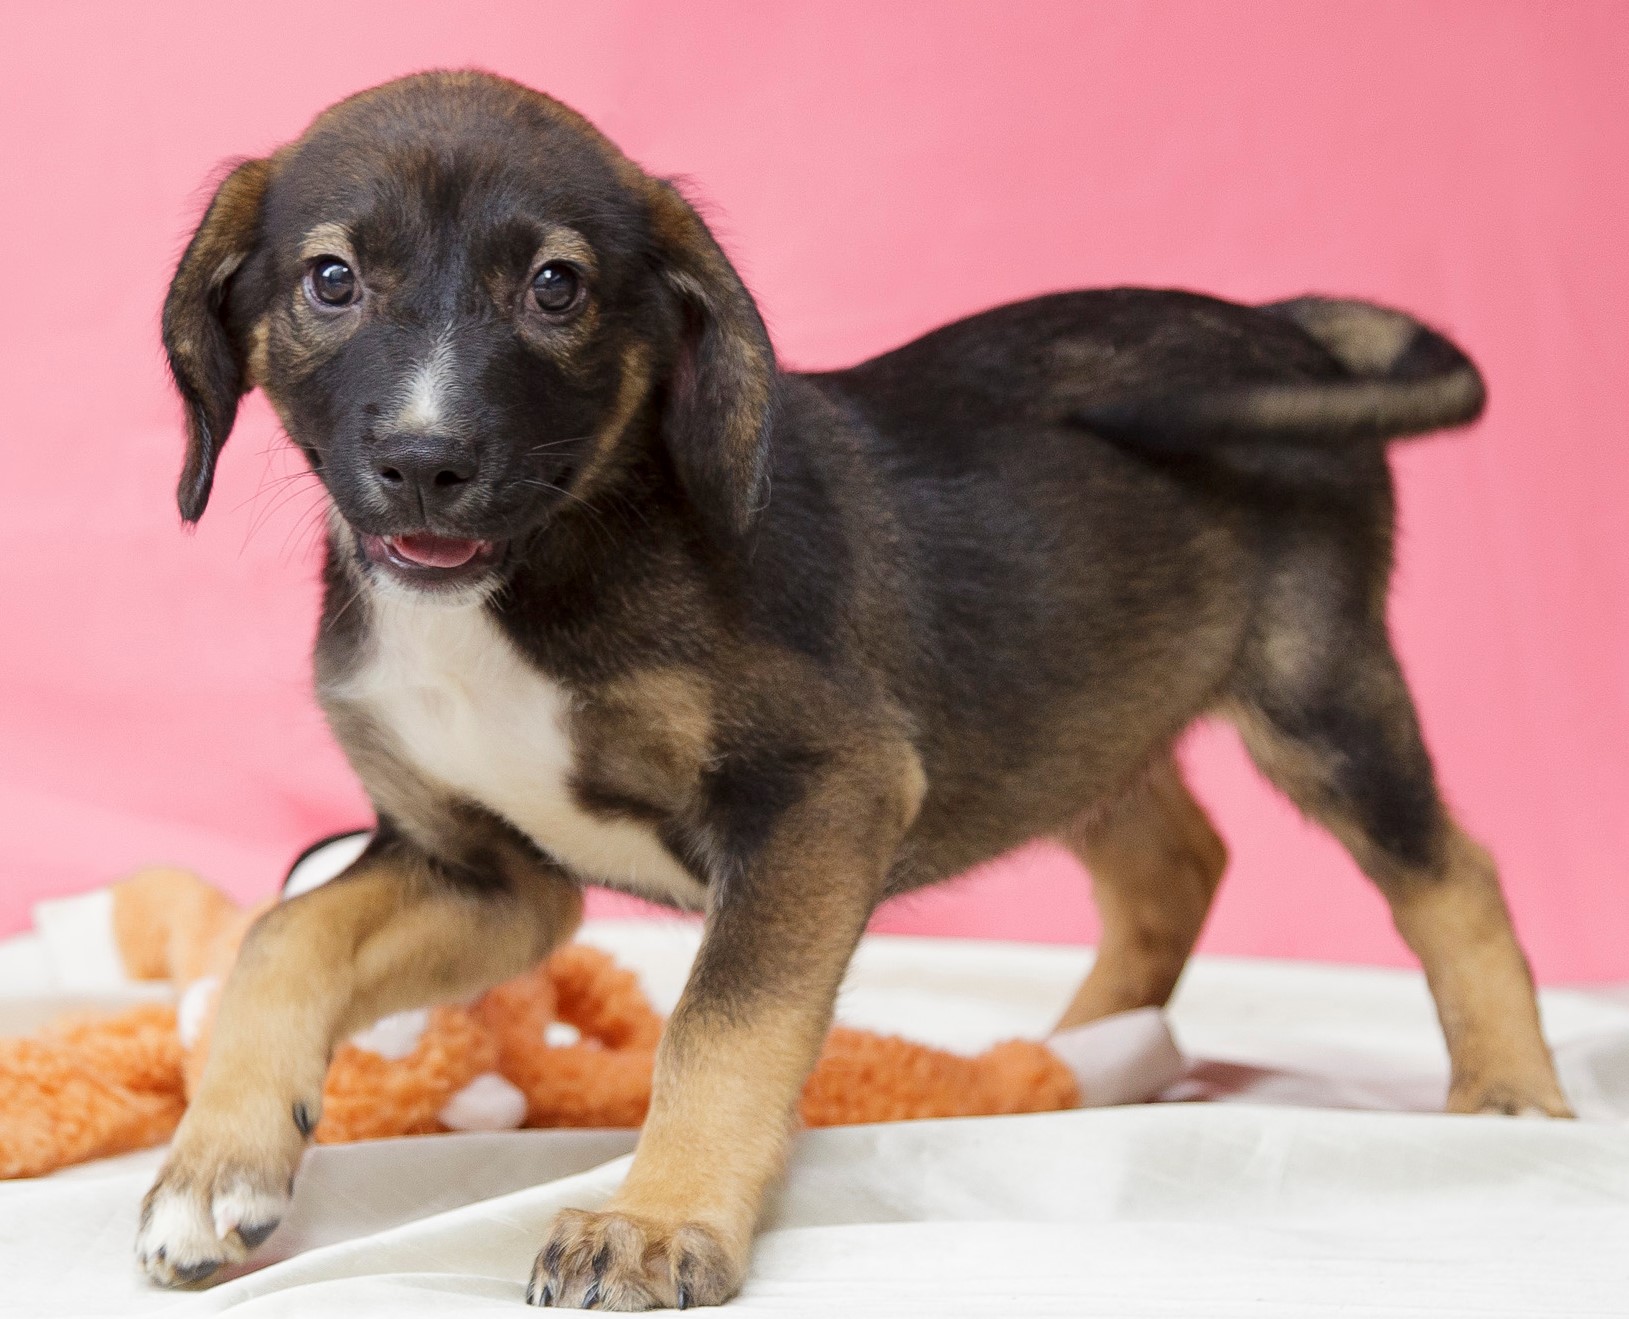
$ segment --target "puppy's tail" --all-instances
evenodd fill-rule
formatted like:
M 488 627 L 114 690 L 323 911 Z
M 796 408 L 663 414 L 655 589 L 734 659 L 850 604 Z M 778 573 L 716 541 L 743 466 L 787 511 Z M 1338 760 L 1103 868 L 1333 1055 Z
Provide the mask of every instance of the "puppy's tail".
M 1261 312 L 1293 322 L 1324 347 L 1349 374 L 1344 378 L 1254 383 L 1145 397 L 1091 406 L 1075 414 L 1075 421 L 1106 438 L 1149 451 L 1179 454 L 1247 446 L 1322 448 L 1387 441 L 1467 424 L 1481 415 L 1487 397 L 1484 382 L 1473 362 L 1446 337 L 1404 313 L 1361 301 L 1305 297 L 1262 306 Z

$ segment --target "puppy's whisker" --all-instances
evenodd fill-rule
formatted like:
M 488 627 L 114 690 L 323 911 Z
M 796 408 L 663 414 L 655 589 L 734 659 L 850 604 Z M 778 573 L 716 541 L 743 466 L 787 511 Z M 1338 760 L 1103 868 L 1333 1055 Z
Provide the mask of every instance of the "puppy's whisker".
M 546 490 L 561 495 L 575 503 L 591 517 L 591 524 L 594 528 L 596 536 L 612 536 L 611 530 L 606 523 L 602 510 L 570 489 L 539 478 L 524 478 L 517 478 L 517 483 L 528 487 Z
M 534 457 L 550 450 L 568 445 L 582 443 L 593 439 L 592 435 L 577 436 L 543 442 L 532 446 L 523 451 L 522 458 Z
M 270 443 L 261 450 L 265 463 L 255 491 L 249 498 L 235 506 L 234 513 L 249 505 L 256 506 L 246 527 L 243 541 L 239 548 L 240 555 L 245 552 L 250 541 L 283 505 L 310 482 L 320 483 L 320 479 L 302 459 L 290 470 L 275 473 L 272 468 L 280 462 L 286 462 L 288 455 L 299 456 L 299 452 L 283 429 L 279 428 Z M 262 505 L 260 501 L 269 489 L 273 492 L 270 500 Z
M 319 498 L 300 517 L 285 537 L 281 555 L 286 562 L 292 545 L 296 547 L 296 553 L 300 558 L 311 554 L 324 540 L 323 526 L 330 502 L 325 498 Z M 303 550 L 299 546 L 300 541 L 304 542 Z
M 362 590 L 353 586 L 345 600 L 338 610 L 324 620 L 323 627 L 327 629 L 335 629 L 338 624 L 350 611 L 363 596 Z
M 287 488 L 298 485 L 302 477 L 301 473 L 291 473 L 283 475 L 264 478 L 255 491 L 233 505 L 229 511 L 235 513 L 258 504 L 262 497 L 268 494 L 279 495 Z M 302 475 L 314 478 L 314 474 L 306 473 Z
M 297 480 L 297 475 L 273 482 L 276 488 L 271 498 L 257 509 L 249 521 L 239 552 L 243 553 L 255 535 L 268 524 L 274 515 L 303 492 L 313 488 Z M 257 491 L 253 502 L 258 501 L 262 491 Z
M 251 502 L 257 504 L 257 509 L 251 525 L 251 533 L 256 530 L 279 508 L 291 498 L 307 490 L 320 489 L 320 483 L 313 484 L 313 480 L 302 480 L 297 474 L 283 478 L 278 478 L 262 485 Z M 269 497 L 262 501 L 261 496 L 269 493 Z

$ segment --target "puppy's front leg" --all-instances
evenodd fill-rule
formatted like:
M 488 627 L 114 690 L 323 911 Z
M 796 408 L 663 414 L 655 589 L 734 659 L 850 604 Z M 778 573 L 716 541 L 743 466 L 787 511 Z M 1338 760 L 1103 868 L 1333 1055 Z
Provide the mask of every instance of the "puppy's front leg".
M 152 1280 L 169 1285 L 196 1282 L 244 1256 L 271 1232 L 284 1212 L 304 1146 L 320 1115 L 321 1092 L 333 1047 L 347 1034 L 389 1013 L 474 993 L 532 966 L 575 929 L 582 909 L 579 889 L 541 860 L 499 837 L 486 841 L 479 883 L 461 880 L 401 838 L 383 832 L 345 875 L 270 910 L 252 927 L 222 995 L 205 1070 L 157 1181 L 144 1202 L 136 1248 L 140 1265 Z
M 722 1304 L 740 1289 L 763 1196 L 782 1168 L 801 1088 L 824 1042 L 839 984 L 920 794 L 914 756 L 901 793 L 899 780 L 819 793 L 780 825 L 764 851 L 740 873 L 717 881 L 698 957 L 659 1048 L 650 1108 L 629 1174 L 605 1212 L 563 1211 L 553 1220 L 534 1267 L 526 1298 L 534 1305 L 628 1310 Z

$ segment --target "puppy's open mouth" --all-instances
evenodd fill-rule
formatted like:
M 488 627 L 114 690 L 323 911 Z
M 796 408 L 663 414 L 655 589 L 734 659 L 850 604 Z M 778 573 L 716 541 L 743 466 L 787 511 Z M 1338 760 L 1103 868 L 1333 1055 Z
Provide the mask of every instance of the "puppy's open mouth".
M 368 561 L 399 579 L 415 585 L 433 587 L 461 585 L 475 581 L 496 565 L 502 554 L 501 542 L 447 537 L 428 532 L 418 532 L 388 536 L 364 536 L 360 538 L 362 553 Z

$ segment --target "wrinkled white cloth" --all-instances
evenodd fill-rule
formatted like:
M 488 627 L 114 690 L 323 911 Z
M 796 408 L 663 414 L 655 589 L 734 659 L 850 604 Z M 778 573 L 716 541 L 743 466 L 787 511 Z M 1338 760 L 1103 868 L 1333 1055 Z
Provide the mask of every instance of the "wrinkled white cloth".
M 1033 1116 L 892 1124 L 804 1133 L 784 1189 L 773 1201 L 736 1314 L 878 1316 L 1274 1316 L 1620 1316 L 1629 1309 L 1629 1000 L 1548 990 L 1544 1013 L 1570 1095 L 1587 1119 L 1574 1123 L 1438 1116 L 1446 1065 L 1429 999 L 1417 974 L 1201 957 L 1191 966 L 1167 1019 L 1190 1065 L 1165 1096 L 1232 1102 L 1152 1104 Z M 234 1312 L 250 1316 L 518 1314 L 531 1257 L 554 1209 L 603 1203 L 624 1171 L 632 1133 L 502 1132 L 443 1135 L 311 1151 L 289 1217 L 241 1274 L 198 1293 L 163 1293 L 139 1279 L 130 1258 L 138 1204 L 163 1153 L 155 1150 L 74 1168 L 41 1180 L 0 1183 L 0 1314 L 31 1317 Z M 841 1020 L 963 1050 L 1045 1031 L 1084 974 L 1090 955 L 1068 948 L 876 937 L 863 944 L 839 1004 Z M 60 1006 L 118 1006 L 137 990 L 61 986 L 36 935 L 0 946 L 0 1034 L 34 1030 Z M 591 925 L 583 934 L 638 969 L 660 1007 L 672 1005 L 695 945 L 695 928 L 680 921 Z

